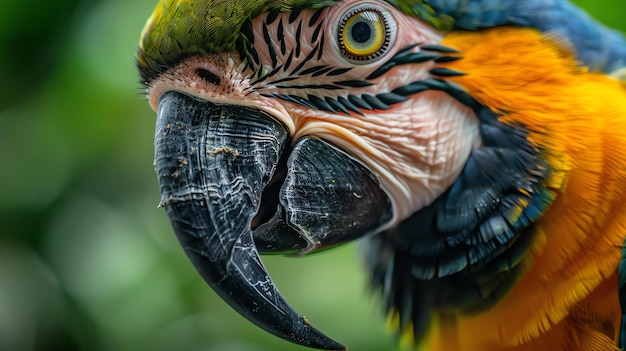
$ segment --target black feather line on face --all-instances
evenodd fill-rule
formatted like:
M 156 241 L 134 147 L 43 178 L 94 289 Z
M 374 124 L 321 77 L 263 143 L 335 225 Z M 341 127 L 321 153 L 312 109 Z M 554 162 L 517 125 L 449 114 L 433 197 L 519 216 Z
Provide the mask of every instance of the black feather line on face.
M 441 77 L 445 77 L 460 76 L 465 74 L 465 73 L 447 68 L 443 67 L 438 67 L 440 68 L 435 68 L 429 71 L 430 74 L 433 75 Z
M 288 23 L 291 24 L 300 16 L 301 10 L 302 9 L 294 9 L 290 14 L 289 16 Z
M 286 45 L 285 40 L 283 23 L 282 18 L 281 18 L 277 28 L 277 37 L 280 43 L 280 48 L 281 54 L 283 57 L 286 53 Z
M 373 110 L 375 109 L 371 106 L 364 100 L 360 97 L 355 95 L 348 95 L 348 101 L 349 101 L 353 104 L 359 108 L 367 110 Z
M 294 54 L 293 50 L 291 50 L 284 65 L 283 66 L 285 71 L 288 70 L 292 62 Z
M 282 65 L 279 65 L 270 72 L 269 72 L 267 76 L 270 77 L 271 77 L 277 74 L 283 67 Z
M 368 94 L 362 94 L 360 97 L 376 110 L 386 110 L 390 109 L 390 106 L 384 103 L 376 96 L 375 96 Z
M 300 20 L 297 27 L 295 37 L 296 40 L 295 57 L 299 59 L 301 51 L 300 40 L 302 32 L 302 21 Z
M 319 65 L 307 69 L 301 72 L 301 75 L 306 75 L 319 73 L 317 72 L 325 70 L 330 70 L 331 68 L 326 65 Z
M 328 72 L 334 68 L 332 67 L 327 67 L 325 68 L 320 70 L 316 72 L 311 75 L 312 77 L 316 77 L 324 75 L 327 75 Z
M 421 52 L 417 52 L 413 53 L 408 51 L 400 51 L 389 60 L 382 65 L 369 75 L 366 79 L 370 80 L 375 79 L 385 74 L 395 67 L 401 65 L 422 63 L 435 60 L 440 58 L 440 55 L 435 55 Z
M 252 57 L 252 60 L 249 62 L 254 62 L 257 66 L 260 65 L 260 59 L 258 53 L 254 47 L 251 47 L 249 50 L 249 54 L 251 54 L 247 57 Z
M 296 75 L 303 68 L 305 64 L 311 60 L 319 49 L 319 42 L 318 44 L 314 46 L 310 53 L 307 55 L 305 59 L 301 61 L 295 69 L 288 74 L 290 75 Z
M 324 100 L 314 95 L 308 95 L 307 97 L 309 102 L 310 102 L 318 108 L 318 109 L 330 112 L 336 113 L 338 111 L 337 110 L 333 108 Z
M 276 8 L 272 10 L 267 14 L 266 21 L 265 20 L 266 25 L 270 25 L 275 21 L 278 16 L 280 12 L 280 8 Z
M 318 65 L 302 70 L 307 63 L 311 62 L 316 54 L 320 56 L 324 36 L 324 32 L 322 32 L 317 43 L 304 59 L 290 72 L 286 72 L 293 61 L 293 50 L 289 55 L 283 69 L 290 77 L 267 82 L 265 87 L 271 86 L 281 89 L 311 90 L 339 90 L 343 88 L 350 88 L 359 89 L 375 85 L 374 80 L 383 76 L 397 66 L 411 64 L 419 64 L 431 61 L 445 62 L 448 56 L 420 51 L 416 52 L 411 51 L 419 46 L 427 48 L 431 51 L 437 50 L 445 53 L 457 51 L 438 45 L 428 45 L 412 44 L 401 49 L 392 57 L 375 69 L 363 80 L 336 80 L 331 84 L 277 84 L 296 80 L 304 76 L 317 77 L 321 76 L 332 77 L 339 77 L 349 72 L 353 67 L 339 68 L 326 65 Z M 309 101 L 310 94 L 305 97 L 301 96 L 297 101 L 308 101 L 307 106 L 317 106 L 322 110 L 333 113 L 353 113 L 364 115 L 359 109 L 372 110 L 389 110 L 393 105 L 406 101 L 409 96 L 428 90 L 444 91 L 462 103 L 474 109 L 477 108 L 477 103 L 465 93 L 463 89 L 450 82 L 440 79 L 425 79 L 401 86 L 390 91 L 377 94 L 346 94 L 343 98 L 337 97 L 329 104 L 324 97 L 317 96 L 323 103 Z M 430 72 L 433 76 L 446 77 L 461 75 L 464 73 L 446 68 L 434 68 Z M 460 56 L 453 56 L 448 62 L 458 60 Z M 279 71 L 275 69 L 266 76 L 272 76 Z M 263 77 L 253 83 L 265 81 L 268 77 Z M 257 91 L 263 89 L 264 87 L 258 87 Z M 271 43 L 270 39 L 265 41 Z M 294 102 L 292 98 L 288 101 Z
M 341 107 L 328 108 L 324 105 L 313 103 L 307 98 L 301 97 L 296 101 L 293 99 L 283 99 L 281 93 L 278 97 L 284 100 L 297 103 L 306 107 L 315 106 L 323 106 L 322 110 L 335 113 L 341 112 L 345 113 L 352 112 L 363 116 L 361 109 L 373 111 L 376 110 L 388 110 L 395 104 L 404 102 L 412 95 L 420 93 L 429 90 L 444 92 L 458 101 L 476 111 L 480 111 L 484 107 L 465 92 L 462 88 L 451 82 L 435 79 L 426 79 L 410 83 L 410 84 L 397 88 L 390 92 L 385 92 L 374 95 L 368 94 L 363 94 L 359 95 L 349 94 L 344 97 L 340 96 L 333 100 L 333 104 L 340 105 Z M 335 83 L 336 85 L 325 84 L 315 85 L 284 85 L 278 84 L 274 86 L 281 89 L 314 90 L 328 90 L 335 91 L 344 89 L 351 86 L 359 86 L 364 83 L 369 83 L 362 81 L 344 81 Z M 289 77 L 290 81 L 298 78 Z M 308 102 L 305 104 L 301 102 Z
M 362 116 L 363 116 L 363 112 L 361 112 L 361 110 L 346 98 L 342 96 L 339 96 L 337 100 L 340 104 L 341 104 L 347 109 Z
M 311 37 L 311 42 L 313 43 L 317 41 L 321 30 L 322 23 L 320 23 L 314 30 Z
M 272 68 L 274 68 L 277 66 L 278 58 L 271 39 L 268 28 L 264 23 L 263 27 L 263 37 L 267 47 L 268 53 L 272 62 Z
M 312 15 L 308 25 L 311 27 L 319 20 L 324 10 L 324 8 L 320 8 Z M 320 24 L 321 26 L 321 23 Z
M 253 88 L 259 91 L 271 87 L 288 90 L 338 90 L 352 88 L 351 90 L 363 88 L 375 85 L 372 81 L 381 77 L 400 65 L 419 64 L 431 61 L 439 63 L 451 62 L 460 59 L 460 56 L 446 56 L 458 52 L 454 49 L 440 45 L 425 45 L 417 43 L 405 47 L 397 51 L 392 57 L 375 69 L 363 80 L 336 80 L 331 84 L 283 84 L 289 82 L 294 82 L 305 76 L 316 77 L 339 77 L 349 72 L 353 67 L 336 67 L 325 65 L 318 65 L 304 69 L 306 64 L 322 58 L 325 36 L 321 20 L 324 9 L 319 9 L 312 15 L 307 24 L 314 28 L 311 38 L 312 49 L 303 59 L 299 59 L 301 52 L 301 38 L 303 22 L 299 11 L 290 13 L 288 23 L 294 23 L 298 20 L 295 33 L 295 48 L 291 49 L 284 63 L 280 66 L 276 48 L 267 25 L 276 22 L 278 14 L 270 13 L 262 26 L 264 42 L 267 48 L 272 70 L 268 73 L 263 74 L 258 53 L 254 47 L 248 49 L 248 65 L 252 68 L 256 67 L 256 80 L 250 83 L 254 86 L 263 83 L 263 85 Z M 362 115 L 361 109 L 370 110 L 389 110 L 393 105 L 406 101 L 409 96 L 428 90 L 444 91 L 465 105 L 476 108 L 477 103 L 460 88 L 442 79 L 426 79 L 408 84 L 380 94 L 351 93 L 333 98 L 310 94 L 299 96 L 288 94 L 279 94 L 271 95 L 283 100 L 333 113 L 355 114 Z M 280 19 L 275 33 L 282 58 L 287 51 L 283 18 Z M 434 76 L 443 78 L 464 74 L 447 68 L 434 68 L 429 72 Z M 268 79 L 279 74 L 281 71 L 289 75 L 272 81 Z M 415 47 L 420 47 L 420 51 L 414 52 Z M 297 62 L 296 67 L 291 68 L 293 62 Z
M 322 58 L 324 51 L 325 34 L 323 31 L 320 38 L 319 47 L 320 45 L 317 57 L 317 60 L 319 60 Z
M 338 68 L 334 69 L 326 74 L 326 76 L 338 76 L 346 73 L 350 71 L 354 67 L 348 67 L 346 68 Z
M 422 50 L 432 51 L 436 52 L 445 53 L 459 53 L 459 51 L 455 49 L 441 45 L 437 44 L 426 44 L 428 45 L 423 45 L 421 46 Z
M 409 98 L 406 96 L 404 96 L 393 93 L 389 92 L 391 93 L 381 93 L 376 95 L 377 98 L 381 101 L 386 104 L 391 105 L 403 102 L 407 100 Z
M 340 111 L 344 113 L 345 114 L 350 114 L 350 113 L 346 107 L 341 103 L 335 99 L 328 97 L 326 97 L 325 100 L 330 106 L 332 106 L 335 111 Z
M 455 61 L 462 59 L 462 56 L 441 56 L 435 59 L 434 60 L 435 63 L 447 63 Z

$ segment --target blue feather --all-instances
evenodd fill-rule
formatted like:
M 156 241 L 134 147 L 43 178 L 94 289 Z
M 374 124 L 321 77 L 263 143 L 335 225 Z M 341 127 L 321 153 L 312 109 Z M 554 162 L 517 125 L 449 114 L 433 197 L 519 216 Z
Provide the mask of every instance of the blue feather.
M 581 9 L 566 0 L 423 0 L 412 3 L 424 3 L 434 10 L 436 18 L 447 17 L 453 18 L 456 27 L 471 30 L 505 25 L 522 26 L 536 28 L 545 33 L 552 33 L 569 41 L 576 50 L 578 59 L 591 69 L 596 71 L 611 72 L 620 68 L 626 67 L 626 41 L 622 33 L 603 26 Z

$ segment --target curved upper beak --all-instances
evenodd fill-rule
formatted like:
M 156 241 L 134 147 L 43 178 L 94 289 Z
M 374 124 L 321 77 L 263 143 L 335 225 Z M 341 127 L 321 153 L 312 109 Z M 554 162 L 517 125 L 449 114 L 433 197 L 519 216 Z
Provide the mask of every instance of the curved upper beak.
M 376 210 L 362 213 L 363 223 L 356 223 L 351 219 L 352 228 L 334 232 L 328 229 L 307 231 L 301 228 L 317 222 L 314 218 L 298 219 L 292 215 L 303 207 L 320 208 L 321 198 L 301 204 L 291 202 L 288 195 L 310 186 L 319 187 L 316 182 L 296 181 L 310 162 L 300 155 L 310 150 L 297 145 L 288 162 L 283 155 L 289 147 L 289 134 L 285 127 L 271 116 L 257 108 L 213 103 L 170 90 L 160 97 L 155 138 L 155 165 L 161 189 L 161 205 L 165 208 L 173 228 L 183 248 L 195 267 L 209 285 L 234 309 L 258 326 L 275 335 L 298 344 L 326 350 L 345 350 L 344 346 L 332 340 L 313 327 L 292 309 L 279 293 L 260 260 L 255 240 L 263 247 L 263 252 L 310 251 L 313 247 L 330 246 L 358 237 L 379 227 L 391 217 L 391 205 L 373 176 L 358 168 L 353 172 L 358 179 L 344 186 L 351 190 L 358 202 L 365 197 L 364 209 L 371 208 L 371 202 L 381 203 Z M 272 189 L 282 176 L 286 180 L 279 193 L 265 201 L 264 190 Z M 357 162 L 338 154 L 344 164 L 337 164 L 330 155 L 330 169 L 316 173 L 333 172 L 333 167 L 344 168 L 353 166 L 345 163 Z M 340 210 L 354 207 L 354 199 L 344 200 L 334 200 Z M 266 201 L 276 214 L 263 214 Z M 339 188 L 334 197 L 347 197 L 347 192 Z M 288 171 L 276 171 L 287 163 Z M 254 238 L 252 228 L 258 226 Z M 338 221 L 338 226 L 346 226 Z

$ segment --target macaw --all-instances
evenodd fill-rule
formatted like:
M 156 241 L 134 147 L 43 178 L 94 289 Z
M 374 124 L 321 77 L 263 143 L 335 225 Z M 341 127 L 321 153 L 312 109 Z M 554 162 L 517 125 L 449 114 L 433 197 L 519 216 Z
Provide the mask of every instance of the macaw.
M 150 106 L 156 111 L 155 162 L 162 202 L 178 240 L 200 275 L 228 304 L 259 327 L 288 341 L 321 349 L 342 351 L 345 347 L 314 328 L 283 299 L 260 260 L 260 254 L 304 255 L 363 238 L 364 254 L 373 289 L 381 293 L 384 306 L 400 335 L 409 336 L 417 347 L 426 350 L 615 350 L 625 347 L 626 263 L 626 87 L 625 83 L 626 43 L 622 34 L 605 27 L 565 0 L 307 0 L 219 1 L 161 0 L 142 32 L 136 59 L 141 82 L 145 85 Z

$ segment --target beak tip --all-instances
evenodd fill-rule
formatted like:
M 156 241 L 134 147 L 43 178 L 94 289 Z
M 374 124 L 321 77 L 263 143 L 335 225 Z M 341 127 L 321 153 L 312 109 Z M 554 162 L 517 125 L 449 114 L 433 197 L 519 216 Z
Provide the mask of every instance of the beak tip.
M 338 351 L 347 350 L 347 347 L 337 342 L 325 335 L 320 331 L 313 327 L 304 316 L 301 316 L 302 322 L 304 325 L 306 331 L 305 335 L 305 340 L 301 340 L 304 342 L 297 342 L 300 344 L 311 347 L 324 350 L 336 350 Z

